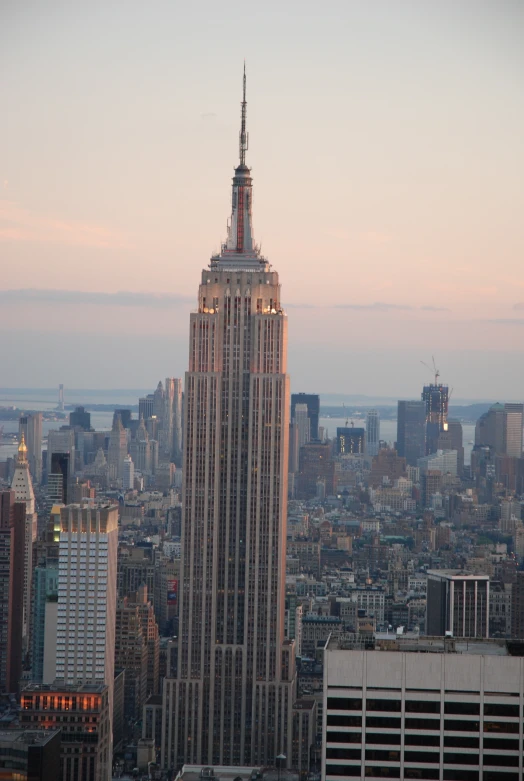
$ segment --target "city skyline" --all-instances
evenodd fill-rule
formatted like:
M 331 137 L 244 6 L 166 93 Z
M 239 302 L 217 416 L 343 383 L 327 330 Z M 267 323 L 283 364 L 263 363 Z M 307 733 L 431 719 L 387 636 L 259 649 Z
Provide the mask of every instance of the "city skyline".
M 135 2 L 127 6 L 125 34 L 117 38 L 118 57 L 112 48 L 121 18 L 115 8 L 101 7 L 88 19 L 78 8 L 59 14 L 51 2 L 46 16 L 23 15 L 23 4 L 7 4 L 4 58 L 14 77 L 1 88 L 10 119 L 1 132 L 10 154 L 0 170 L 0 252 L 5 260 L 0 291 L 0 327 L 9 328 L 10 338 L 0 355 L 16 385 L 28 385 L 29 365 L 38 385 L 49 383 L 61 336 L 70 355 L 75 341 L 83 341 L 83 355 L 70 362 L 65 385 L 86 385 L 88 359 L 97 358 L 97 383 L 140 385 L 136 368 L 119 359 L 130 339 L 151 356 L 153 375 L 182 374 L 194 272 L 200 261 L 226 235 L 221 205 L 234 142 L 234 102 L 227 88 L 246 53 L 255 103 L 251 117 L 254 167 L 259 171 L 256 230 L 282 273 L 297 279 L 282 303 L 293 312 L 289 367 L 294 389 L 301 387 L 313 360 L 323 381 L 319 392 L 334 392 L 350 379 L 340 364 L 360 361 L 358 392 L 368 393 L 387 377 L 387 395 L 406 396 L 421 377 L 419 363 L 435 353 L 457 395 L 473 397 L 475 388 L 483 387 L 483 397 L 502 397 L 507 382 L 522 387 L 521 335 L 524 289 L 519 269 L 523 238 L 516 227 L 522 209 L 520 140 L 524 123 L 518 64 L 522 62 L 518 33 L 523 9 L 517 4 L 476 3 L 475 13 L 460 5 L 403 3 L 369 8 L 355 2 L 321 10 L 307 3 L 300 14 L 268 4 L 260 14 L 245 52 L 224 51 L 221 32 L 239 36 L 247 23 L 246 11 L 227 4 L 202 27 L 191 9 L 178 13 L 162 2 L 153 19 Z M 310 273 L 321 263 L 322 285 L 314 285 Z M 70 58 L 70 74 L 62 73 L 60 51 Z M 137 44 L 149 67 L 133 60 Z M 28 359 L 25 366 L 14 360 L 22 348 Z M 265 54 L 268 35 L 273 45 L 270 62 Z M 286 188 L 274 187 L 286 171 Z

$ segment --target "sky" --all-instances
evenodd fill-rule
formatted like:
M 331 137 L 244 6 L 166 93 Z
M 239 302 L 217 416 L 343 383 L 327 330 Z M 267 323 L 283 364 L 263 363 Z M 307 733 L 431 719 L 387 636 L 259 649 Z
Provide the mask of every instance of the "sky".
M 248 74 L 248 160 L 254 178 L 254 228 L 256 240 L 280 276 L 283 302 L 289 317 L 289 368 L 293 391 L 415 397 L 431 376 L 432 355 L 456 398 L 524 399 L 524 284 L 524 4 L 518 0 L 356 0 L 181 3 L 177 0 L 89 0 L 4 0 L 0 5 L 0 324 L 0 387 L 154 387 L 160 377 L 182 375 L 186 368 L 189 313 L 195 306 L 200 273 L 225 237 L 232 174 L 237 161 L 243 58 Z

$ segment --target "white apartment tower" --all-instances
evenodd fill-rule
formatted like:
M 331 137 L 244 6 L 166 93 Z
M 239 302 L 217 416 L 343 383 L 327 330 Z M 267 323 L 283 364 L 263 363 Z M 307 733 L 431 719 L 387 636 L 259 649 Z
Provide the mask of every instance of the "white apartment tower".
M 56 645 L 56 680 L 67 685 L 76 686 L 89 683 L 97 684 L 102 683 L 108 686 L 110 722 L 112 729 L 115 642 L 117 560 L 118 534 L 118 507 L 112 506 L 81 507 L 77 504 L 60 508 L 59 564 Z M 106 778 L 110 778 L 111 766 L 110 762 Z M 50 661 L 44 658 L 44 667 Z M 111 743 L 109 757 L 113 756 Z
M 123 490 L 133 490 L 134 486 L 134 464 L 131 457 L 129 455 L 124 458 L 123 477 Z
M 252 239 L 252 179 L 244 158 L 247 149 L 245 75 L 240 138 L 240 162 L 233 177 L 232 214 L 226 243 L 202 273 L 197 311 L 190 316 L 189 370 L 185 379 L 184 418 L 183 495 L 180 620 L 177 677 L 164 682 L 162 762 L 165 769 L 185 764 L 262 766 L 275 764 L 275 758 L 282 753 L 291 761 L 291 745 L 295 641 L 284 641 L 284 613 L 289 411 L 289 382 L 286 372 L 287 320 L 281 306 L 279 278 Z

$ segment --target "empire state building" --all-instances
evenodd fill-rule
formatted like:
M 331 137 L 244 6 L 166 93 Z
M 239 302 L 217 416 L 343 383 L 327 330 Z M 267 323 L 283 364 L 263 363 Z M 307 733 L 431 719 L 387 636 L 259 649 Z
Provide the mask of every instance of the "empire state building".
M 176 677 L 164 681 L 162 760 L 164 768 L 180 767 L 184 763 L 204 765 L 274 765 L 276 756 L 284 754 L 290 763 L 293 699 L 295 686 L 294 641 L 284 641 L 285 548 L 286 544 L 289 382 L 286 372 L 287 318 L 282 309 L 279 278 L 254 242 L 252 227 L 252 177 L 245 158 L 249 140 L 246 130 L 246 77 L 244 72 L 239 151 L 240 160 L 232 181 L 232 212 L 226 242 L 202 273 L 198 296 L 198 310 L 190 316 L 189 367 L 185 381 L 182 550 L 180 582 L 180 623 Z

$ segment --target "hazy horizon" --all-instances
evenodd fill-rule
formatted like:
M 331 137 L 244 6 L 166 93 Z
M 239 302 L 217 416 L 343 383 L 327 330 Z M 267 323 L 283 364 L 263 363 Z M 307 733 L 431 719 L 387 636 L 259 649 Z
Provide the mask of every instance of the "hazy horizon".
M 5 117 L 0 134 L 4 155 L 0 163 L 0 384 L 6 386 L 153 387 L 161 376 L 182 376 L 186 368 L 189 314 L 195 305 L 200 273 L 223 240 L 230 209 L 230 182 L 237 159 L 242 61 L 247 58 L 249 156 L 254 176 L 254 236 L 280 276 L 283 302 L 289 316 L 289 368 L 293 390 L 414 398 L 432 377 L 421 361 L 431 364 L 432 354 L 456 398 L 507 400 L 524 396 L 524 278 L 523 273 L 524 137 L 524 5 L 516 0 L 468 3 L 403 1 L 267 3 L 257 8 L 231 1 L 180 6 L 170 2 L 65 4 L 7 0 L 0 11 L 0 61 L 7 76 L 0 86 Z

